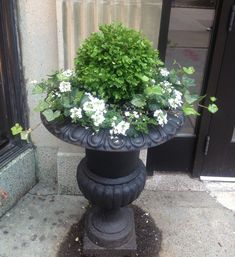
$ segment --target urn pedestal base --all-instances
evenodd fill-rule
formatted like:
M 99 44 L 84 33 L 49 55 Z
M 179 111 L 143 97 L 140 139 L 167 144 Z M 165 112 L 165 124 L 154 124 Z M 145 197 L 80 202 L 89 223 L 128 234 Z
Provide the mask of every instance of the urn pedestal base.
M 137 250 L 134 219 L 133 209 L 126 207 L 118 209 L 120 210 L 104 211 L 94 206 L 89 212 L 86 218 L 86 230 L 85 235 L 83 239 L 83 254 L 86 256 L 94 256 L 106 257 L 114 256 L 112 257 L 135 256 L 136 250 Z
M 136 249 L 134 222 L 133 213 L 124 208 L 133 202 L 139 195 L 144 188 L 146 177 L 146 169 L 139 157 L 139 150 L 157 146 L 173 138 L 184 123 L 184 117 L 182 111 L 176 114 L 168 111 L 168 123 L 164 126 L 149 126 L 149 134 L 140 133 L 137 137 L 132 137 L 120 135 L 113 137 L 110 136 L 110 131 L 106 129 L 102 129 L 98 133 L 94 133 L 94 131 L 72 123 L 70 119 L 48 122 L 41 112 L 41 118 L 44 125 L 51 133 L 65 142 L 85 147 L 86 149 L 86 156 L 80 163 L 77 170 L 77 180 L 80 190 L 93 206 L 87 220 L 85 228 L 84 248 L 83 249 L 85 254 L 108 256 L 122 256 L 134 254 Z M 110 235 L 111 241 L 109 239 L 106 234 Z M 99 210 L 97 212 L 97 205 Z
M 144 188 L 146 177 L 146 170 L 144 165 L 139 158 L 139 151 L 125 152 L 114 152 L 116 153 L 86 150 L 86 157 L 80 163 L 78 167 L 77 178 L 79 187 L 83 194 L 92 204 L 92 208 L 88 211 L 85 224 L 85 236 L 83 240 L 83 254 L 86 256 L 115 256 L 119 257 L 130 256 L 135 256 L 137 248 L 136 243 L 135 227 L 133 210 L 127 206 L 136 199 Z

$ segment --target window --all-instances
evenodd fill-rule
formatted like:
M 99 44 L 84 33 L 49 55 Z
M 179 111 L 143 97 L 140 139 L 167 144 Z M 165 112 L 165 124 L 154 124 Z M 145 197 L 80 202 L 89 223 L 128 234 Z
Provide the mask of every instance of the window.
M 11 0 L 7 1 L 0 1 L 0 76 L 0 164 L 1 166 L 25 148 L 25 144 L 18 139 L 12 137 L 11 135 L 10 128 L 17 122 L 18 122 L 25 126 L 27 121 L 25 103 L 26 103 L 24 91 L 22 85 L 22 79 L 21 75 L 19 55 L 15 17 L 15 1 Z

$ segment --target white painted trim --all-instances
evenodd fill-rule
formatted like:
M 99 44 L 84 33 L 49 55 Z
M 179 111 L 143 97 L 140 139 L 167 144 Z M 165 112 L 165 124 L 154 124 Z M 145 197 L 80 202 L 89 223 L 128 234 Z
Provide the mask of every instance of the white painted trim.
M 64 47 L 63 30 L 63 20 L 62 7 L 63 1 L 61 0 L 56 0 L 56 5 L 57 23 L 57 31 L 58 49 L 58 63 L 59 69 L 64 69 Z
M 200 180 L 204 181 L 208 181 L 223 182 L 235 182 L 235 177 L 221 177 L 205 176 L 200 176 Z

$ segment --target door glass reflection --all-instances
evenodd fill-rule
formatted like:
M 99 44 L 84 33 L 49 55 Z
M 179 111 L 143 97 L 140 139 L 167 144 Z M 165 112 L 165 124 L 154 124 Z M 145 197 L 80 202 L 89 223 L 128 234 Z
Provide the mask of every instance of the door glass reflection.
M 173 0 L 172 4 L 169 28 L 167 49 L 166 54 L 166 65 L 170 68 L 175 60 L 183 66 L 193 66 L 196 70 L 194 77 L 196 81 L 196 87 L 194 88 L 194 92 L 201 93 L 205 67 L 211 35 L 213 30 L 213 25 L 215 10 L 215 1 L 195 0 L 190 1 L 180 0 Z M 184 127 L 179 134 L 178 136 L 193 135 L 195 130 L 196 118 L 189 117 L 186 120 Z

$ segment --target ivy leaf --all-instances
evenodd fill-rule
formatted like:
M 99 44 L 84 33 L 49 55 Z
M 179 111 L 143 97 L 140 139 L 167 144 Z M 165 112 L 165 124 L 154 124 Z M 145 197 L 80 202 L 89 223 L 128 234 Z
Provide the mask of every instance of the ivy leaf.
M 217 98 L 213 96 L 209 98 L 211 99 L 210 100 L 213 102 L 214 102 L 218 99 Z
M 61 111 L 58 110 L 53 113 L 54 117 L 54 119 L 58 118 L 61 114 Z
M 209 104 L 208 107 L 208 111 L 212 113 L 216 113 L 218 110 L 218 108 L 216 104 Z
M 186 116 L 191 115 L 200 115 L 194 108 L 192 105 L 184 104 L 182 108 L 184 113 Z
M 39 84 L 35 85 L 35 86 L 32 91 L 33 94 L 41 94 L 45 92 L 45 88 L 40 84 Z
M 186 87 L 191 87 L 195 85 L 195 80 L 186 76 L 182 76 L 182 84 Z
M 41 112 L 47 109 L 48 107 L 49 109 L 49 105 L 46 101 L 42 100 L 41 100 L 38 105 L 34 108 L 34 111 L 39 112 Z
M 131 104 L 133 105 L 140 108 L 145 106 L 146 105 L 145 98 L 141 95 L 137 95 L 132 99 Z
M 161 108 L 161 106 L 159 104 L 155 103 L 150 103 L 149 102 L 148 107 L 150 111 L 154 111 Z
M 147 87 L 145 90 L 146 95 L 150 96 L 151 95 L 163 95 L 162 88 L 159 86 L 153 86 L 151 87 Z
M 59 117 L 61 113 L 61 112 L 57 110 L 58 111 L 53 112 L 53 111 L 52 109 L 48 109 L 46 110 L 42 113 L 45 117 L 48 122 L 52 121 Z
M 203 95 L 198 97 L 198 102 L 202 101 L 206 96 L 207 95 Z
M 192 104 L 199 100 L 199 96 L 195 94 L 190 94 L 190 93 L 187 89 L 184 95 L 184 97 L 186 101 L 188 104 Z
M 191 75 L 195 72 L 195 71 L 194 67 L 190 66 L 192 67 L 183 67 L 183 70 L 186 74 Z
M 46 120 L 50 122 L 50 121 L 54 120 L 54 115 L 52 114 L 54 114 L 52 110 L 50 109 L 48 109 L 42 112 L 44 113 L 41 113 L 45 116 Z
M 27 130 L 26 131 L 22 131 L 20 134 L 21 140 L 26 140 L 29 144 L 29 136 L 30 132 Z
M 81 103 L 80 102 L 83 96 L 83 92 L 82 91 L 78 91 L 76 94 L 75 98 L 75 102 L 77 103 Z
M 63 107 L 68 108 L 70 108 L 72 106 L 70 102 L 70 98 L 68 97 L 63 97 L 62 99 L 62 103 Z
M 83 97 L 81 99 L 81 104 L 80 102 L 81 107 L 85 102 L 87 102 L 89 99 L 88 95 L 83 95 Z
M 22 126 L 18 123 L 16 123 L 11 129 L 12 135 L 16 135 L 21 133 L 23 130 Z

